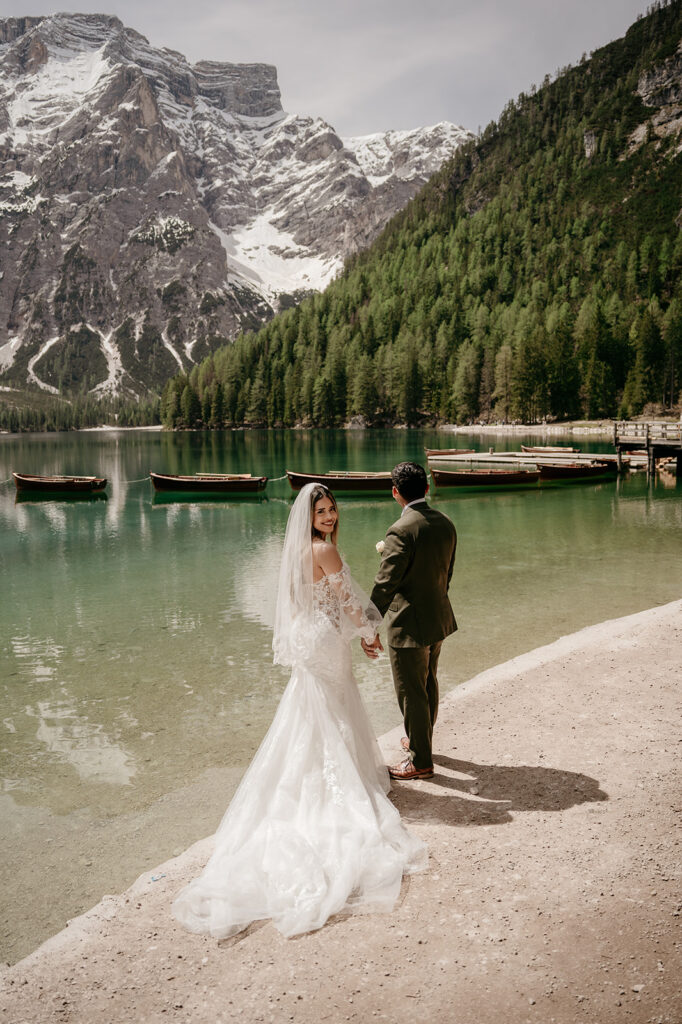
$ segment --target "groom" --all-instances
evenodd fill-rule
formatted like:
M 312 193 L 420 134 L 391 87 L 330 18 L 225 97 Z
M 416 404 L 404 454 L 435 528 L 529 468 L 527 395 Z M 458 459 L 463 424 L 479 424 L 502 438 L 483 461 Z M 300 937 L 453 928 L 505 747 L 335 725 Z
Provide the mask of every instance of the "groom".
M 438 710 L 437 666 L 443 639 L 458 628 L 448 597 L 448 589 L 454 566 L 456 543 L 456 529 L 448 517 L 430 507 L 425 500 L 428 484 L 423 466 L 405 461 L 392 470 L 393 496 L 402 508 L 401 516 L 388 530 L 380 566 L 370 598 L 386 618 L 389 653 L 395 688 L 407 735 L 401 742 L 408 755 L 406 760 L 389 768 L 390 777 L 397 780 L 433 778 L 432 733 Z M 373 657 L 383 648 L 378 635 L 372 645 L 362 640 L 362 646 L 368 656 Z

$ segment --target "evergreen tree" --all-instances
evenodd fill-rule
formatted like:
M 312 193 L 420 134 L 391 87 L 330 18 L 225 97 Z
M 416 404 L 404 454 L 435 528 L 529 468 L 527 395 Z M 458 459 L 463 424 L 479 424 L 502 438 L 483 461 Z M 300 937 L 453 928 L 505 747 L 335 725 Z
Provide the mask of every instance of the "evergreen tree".
M 419 423 L 450 419 L 597 417 L 679 400 L 682 233 L 678 230 L 680 161 L 675 135 L 632 134 L 653 116 L 637 91 L 638 80 L 675 53 L 682 33 L 682 4 L 672 2 L 654 6 L 626 35 L 509 104 L 476 140 L 462 147 L 390 223 L 367 251 L 353 255 L 323 295 L 313 296 L 217 353 L 190 377 L 205 414 L 215 380 L 224 388 L 224 423 L 337 424 L 358 413 L 373 423 Z M 171 391 L 164 391 L 164 424 L 185 416 Z
M 506 424 L 510 417 L 512 402 L 513 356 L 513 350 L 509 344 L 504 344 L 496 355 L 495 366 L 495 389 L 493 395 L 495 402 L 495 416 Z
M 637 415 L 642 412 L 648 402 L 664 402 L 664 394 L 663 385 L 665 373 L 666 352 L 661 333 L 651 308 L 649 306 L 633 324 L 629 335 L 634 353 L 634 363 L 627 379 L 622 405 L 629 415 Z
M 333 387 L 329 378 L 323 375 L 315 382 L 313 394 L 313 419 L 316 426 L 325 427 L 331 427 L 335 425 L 336 421 L 334 410 L 334 398 Z
M 452 394 L 453 405 L 456 422 L 461 423 L 468 423 L 475 419 L 478 411 L 478 399 L 480 387 L 480 369 L 481 365 L 480 352 L 472 341 L 467 340 L 459 350 Z
M 673 298 L 663 320 L 663 334 L 666 349 L 665 354 L 664 390 L 663 401 L 671 408 L 682 400 L 682 299 Z
M 188 380 L 183 390 L 180 401 L 180 410 L 183 424 L 188 427 L 194 427 L 201 416 L 201 404 L 198 395 Z
M 213 389 L 209 422 L 211 427 L 216 428 L 222 428 L 224 420 L 224 397 L 223 386 L 219 380 L 215 382 Z

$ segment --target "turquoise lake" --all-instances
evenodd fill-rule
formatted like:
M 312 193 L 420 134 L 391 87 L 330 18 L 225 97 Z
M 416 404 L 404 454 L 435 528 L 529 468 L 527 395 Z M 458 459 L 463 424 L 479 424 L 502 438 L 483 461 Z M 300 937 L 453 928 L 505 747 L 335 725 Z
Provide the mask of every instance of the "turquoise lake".
M 378 431 L 273 431 L 168 434 L 154 431 L 98 431 L 51 435 L 0 436 L 0 679 L 2 683 L 0 845 L 3 899 L 1 959 L 13 962 L 109 892 L 116 892 L 216 827 L 238 780 L 266 730 L 288 676 L 272 666 L 270 625 L 280 546 L 293 495 L 285 479 L 269 484 L 265 498 L 174 502 L 154 498 L 148 472 L 237 471 L 281 477 L 285 470 L 386 469 L 408 457 L 424 462 L 424 446 L 518 449 L 521 442 L 544 443 L 539 435 L 458 435 L 412 430 Z M 491 494 L 436 492 L 431 499 L 454 520 L 460 538 L 451 595 L 460 629 L 443 647 L 440 676 L 444 691 L 499 662 L 594 623 L 682 597 L 682 480 L 634 473 L 613 481 Z M 379 559 L 375 547 L 399 511 L 390 497 L 340 498 L 340 547 L 360 583 L 369 590 Z M 92 473 L 109 478 L 106 501 L 16 501 L 11 470 L 38 473 Z M 399 722 L 387 657 L 371 664 L 357 650 L 354 657 L 359 684 L 378 734 Z M 585 450 L 612 451 L 607 439 L 581 437 L 545 441 L 579 445 Z

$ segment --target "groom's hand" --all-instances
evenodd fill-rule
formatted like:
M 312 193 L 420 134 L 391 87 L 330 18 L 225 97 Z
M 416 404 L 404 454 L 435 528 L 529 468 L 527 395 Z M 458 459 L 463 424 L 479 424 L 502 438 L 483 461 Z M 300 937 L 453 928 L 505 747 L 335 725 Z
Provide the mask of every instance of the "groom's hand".
M 378 634 L 377 634 L 371 644 L 361 638 L 361 646 L 367 657 L 373 660 L 377 658 L 380 652 L 384 650 L 380 638 Z

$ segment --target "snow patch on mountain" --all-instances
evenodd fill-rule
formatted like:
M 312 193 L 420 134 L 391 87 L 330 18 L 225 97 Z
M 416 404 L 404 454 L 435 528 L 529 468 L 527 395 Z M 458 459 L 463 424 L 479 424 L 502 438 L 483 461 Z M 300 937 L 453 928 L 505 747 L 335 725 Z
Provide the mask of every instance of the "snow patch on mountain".
M 181 373 L 185 368 L 182 360 L 172 343 L 168 337 L 166 330 L 164 330 L 161 335 L 162 341 L 164 346 L 176 361 L 178 366 Z
M 45 145 L 51 144 L 52 140 L 41 138 L 56 131 L 72 114 L 80 111 L 85 103 L 92 106 L 102 85 L 101 80 L 111 73 L 112 68 L 100 51 L 73 54 L 66 51 L 57 50 L 53 55 L 53 59 L 26 82 L 25 76 L 22 76 L 24 88 L 16 91 L 14 96 L 7 106 L 9 123 L 7 129 L 0 137 L 0 143 L 10 132 L 14 146 Z
M 101 337 L 100 344 L 107 363 L 108 377 L 91 389 L 91 393 L 98 395 L 111 394 L 116 394 L 120 387 L 121 381 L 125 373 L 119 350 L 112 341 L 114 330 Z M 97 333 L 93 325 L 87 325 L 93 333 Z
M 245 328 L 256 328 L 278 308 L 280 297 L 323 289 L 341 269 L 346 256 L 370 244 L 388 221 L 471 133 L 451 124 L 344 139 L 323 119 L 283 111 L 275 67 L 265 64 L 189 63 L 181 53 L 157 48 L 117 19 L 106 15 L 56 14 L 39 18 L 0 18 L 0 252 L 0 371 L 7 382 L 56 390 L 38 379 L 34 368 L 52 345 L 76 332 L 64 350 L 63 378 L 73 381 L 86 372 L 92 392 L 159 390 L 170 374 L 190 367 Z M 90 334 L 77 334 L 81 326 L 90 325 Z
M 14 361 L 17 352 L 21 345 L 21 338 L 16 337 L 8 339 L 10 340 L 0 347 L 0 371 L 10 367 Z
M 375 187 L 383 184 L 393 177 L 410 180 L 417 173 L 429 176 L 454 154 L 456 149 L 471 138 L 471 134 L 464 129 L 448 122 L 441 122 L 433 126 L 406 131 L 391 131 L 358 137 L 344 138 L 344 144 L 355 156 L 368 181 Z
M 228 234 L 212 223 L 211 227 L 219 238 L 226 254 L 228 271 L 260 292 L 267 301 L 274 302 L 280 294 L 301 291 L 322 290 L 343 264 L 340 259 L 316 257 L 303 247 L 296 244 L 292 235 L 274 226 L 274 210 L 267 210 L 247 224 L 241 225 Z
M 34 367 L 47 352 L 56 344 L 60 341 L 60 336 L 58 335 L 52 337 L 40 347 L 38 353 L 29 360 L 27 369 L 29 381 L 35 384 L 42 390 L 55 394 L 59 393 L 57 388 L 41 380 L 35 372 Z

